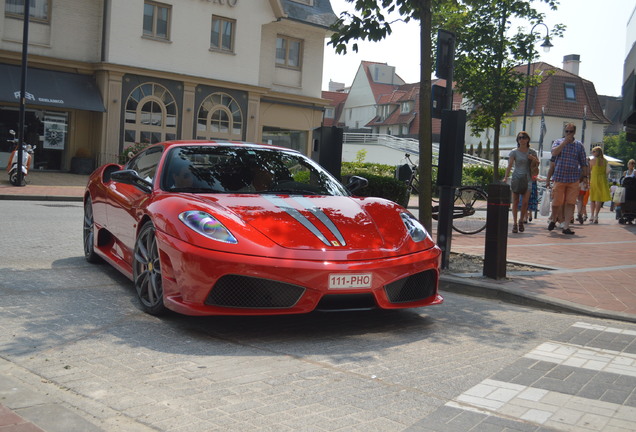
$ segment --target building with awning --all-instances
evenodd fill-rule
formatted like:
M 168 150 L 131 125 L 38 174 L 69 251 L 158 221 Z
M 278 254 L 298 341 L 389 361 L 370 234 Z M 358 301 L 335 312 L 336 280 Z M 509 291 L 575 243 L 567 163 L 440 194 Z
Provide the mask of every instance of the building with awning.
M 34 164 L 36 169 L 68 171 L 79 159 L 91 161 L 91 167 L 118 160 L 128 147 L 139 143 L 149 144 L 172 139 L 207 139 L 270 142 L 311 154 L 314 130 L 322 125 L 324 109 L 330 103 L 321 96 L 324 42 L 336 17 L 328 0 L 272 0 L 261 2 L 246 0 L 203 1 L 193 0 L 171 4 L 148 0 L 68 0 L 62 1 L 30 0 L 24 141 L 35 146 Z M 1 2 L 0 33 L 0 142 L 10 138 L 9 130 L 18 130 L 20 92 L 24 2 Z M 0 154 L 11 149 L 0 148 Z
M 27 76 L 28 90 L 25 95 L 28 102 L 38 105 L 66 109 L 75 109 L 99 112 L 106 112 L 100 92 L 92 76 L 32 68 L 27 68 Z M 21 67 L 12 65 L 0 64 L 0 75 L 2 79 L 0 83 L 0 102 L 19 102 L 21 83 Z

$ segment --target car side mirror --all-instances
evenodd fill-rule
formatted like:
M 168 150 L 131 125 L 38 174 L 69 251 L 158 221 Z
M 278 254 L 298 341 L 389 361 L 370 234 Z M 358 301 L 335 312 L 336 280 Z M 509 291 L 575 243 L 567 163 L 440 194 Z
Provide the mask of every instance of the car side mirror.
M 346 189 L 350 192 L 352 193 L 357 190 L 361 189 L 368 186 L 368 180 L 365 178 L 358 176 L 352 176 L 349 180 L 348 184 L 346 185 Z
M 134 186 L 146 193 L 150 193 L 152 190 L 152 183 L 140 177 L 136 171 L 130 169 L 126 169 L 113 172 L 110 175 L 110 179 L 117 182 Z

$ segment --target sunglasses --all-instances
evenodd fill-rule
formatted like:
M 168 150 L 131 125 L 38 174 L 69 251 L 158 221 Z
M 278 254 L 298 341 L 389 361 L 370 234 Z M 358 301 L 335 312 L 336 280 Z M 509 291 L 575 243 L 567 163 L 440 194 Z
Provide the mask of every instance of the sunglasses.
M 520 139 L 524 138 L 525 139 L 529 139 L 529 136 L 527 135 L 519 135 L 518 138 Z
M 576 131 L 572 130 L 565 130 L 566 133 L 573 133 Z

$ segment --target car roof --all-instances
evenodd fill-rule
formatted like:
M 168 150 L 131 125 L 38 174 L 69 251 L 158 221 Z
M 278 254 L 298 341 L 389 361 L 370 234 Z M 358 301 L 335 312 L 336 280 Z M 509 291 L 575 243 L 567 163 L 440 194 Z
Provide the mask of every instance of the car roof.
M 207 140 L 172 140 L 156 144 L 156 145 L 165 147 L 166 149 L 175 147 L 188 146 L 201 146 L 236 147 L 270 149 L 300 153 L 296 150 L 285 147 L 270 145 L 272 144 L 262 144 L 249 142 L 237 141 Z

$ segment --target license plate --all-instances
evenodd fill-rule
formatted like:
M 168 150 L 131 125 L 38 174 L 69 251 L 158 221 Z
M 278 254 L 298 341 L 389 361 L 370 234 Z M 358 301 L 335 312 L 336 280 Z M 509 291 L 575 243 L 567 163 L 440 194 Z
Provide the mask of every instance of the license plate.
M 329 277 L 329 289 L 355 289 L 370 288 L 372 283 L 372 273 L 364 273 L 362 274 L 331 274 Z

